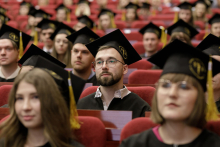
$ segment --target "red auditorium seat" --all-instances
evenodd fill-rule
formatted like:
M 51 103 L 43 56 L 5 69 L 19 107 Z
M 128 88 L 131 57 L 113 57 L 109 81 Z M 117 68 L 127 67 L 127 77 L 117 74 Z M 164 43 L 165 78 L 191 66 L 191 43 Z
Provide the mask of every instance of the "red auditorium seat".
M 151 118 L 146 117 L 144 118 L 136 118 L 132 120 L 128 123 L 126 124 L 122 130 L 120 140 L 120 142 L 129 137 L 135 134 L 137 134 L 154 127 L 158 125 L 154 123 L 149 119 Z M 220 136 L 220 120 L 216 121 L 209 121 L 206 126 L 205 128 L 215 133 Z
M 103 123 L 98 118 L 87 116 L 78 116 L 80 123 L 81 121 L 81 126 L 79 130 L 75 130 L 75 135 L 79 141 L 81 143 L 86 147 L 104 147 L 106 146 L 106 142 L 107 138 L 105 127 Z
M 194 25 L 198 27 L 202 30 L 206 29 L 205 28 L 205 23 L 201 21 L 194 21 Z
M 128 66 L 130 68 L 143 69 L 144 70 L 151 69 L 153 67 L 152 63 L 151 63 L 145 59 L 141 59 L 143 60 L 140 60 Z
M 16 17 L 16 21 L 19 23 L 26 21 L 28 21 L 28 15 L 22 16 L 23 15 L 19 15 Z
M 128 40 L 132 40 L 141 41 L 143 40 L 143 37 L 141 33 L 132 31 L 131 32 L 127 32 L 123 30 L 122 32 Z
M 132 23 L 131 28 L 141 28 L 150 23 L 150 21 L 136 21 Z M 154 24 L 158 26 L 164 26 L 165 28 L 165 23 L 162 21 L 153 21 Z
M 4 85 L 0 86 L 0 106 L 2 106 L 6 104 L 7 104 L 10 91 L 13 85 Z
M 98 36 L 103 37 L 105 34 L 106 33 L 102 30 L 94 30 L 96 31 L 93 30 Z
M 142 87 L 127 87 L 129 91 L 130 91 L 137 94 L 139 96 L 144 100 L 150 105 L 151 105 L 151 101 L 153 97 L 155 90 L 155 88 L 153 87 L 148 86 L 144 86 Z M 82 93 L 80 97 L 80 99 L 86 97 L 86 96 L 95 92 L 96 92 L 96 91 L 98 87 L 99 86 L 93 86 L 86 88 Z
M 15 21 L 8 21 L 7 24 L 8 25 L 16 29 L 19 29 L 18 23 Z
M 0 124 L 9 118 L 10 115 L 8 115 L 0 120 Z
M 38 42 L 37 48 L 38 47 L 41 49 L 43 49 L 44 45 L 44 43 L 42 42 Z
M 96 14 L 94 15 L 90 15 L 89 18 L 92 19 L 95 23 L 98 19 L 98 18 Z
M 23 21 L 20 25 L 21 32 L 22 31 L 26 31 L 26 27 L 28 23 L 26 20 L 24 23 Z
M 77 21 L 73 21 L 69 22 L 65 21 L 63 23 L 67 25 L 72 28 L 73 28 L 73 25 L 74 27 L 77 23 Z
M 203 40 L 204 37 L 206 32 L 204 31 L 206 30 L 201 30 L 198 32 L 200 33 L 195 36 L 196 40 Z
M 149 18 L 147 19 L 152 20 L 164 20 L 164 21 L 168 20 L 172 21 L 174 19 L 174 15 L 172 14 L 160 14 L 153 16 L 149 16 Z
M 128 80 L 128 84 L 155 84 L 158 80 L 159 79 L 162 72 L 162 70 L 137 70 L 133 72 L 129 75 Z
M 142 54 L 145 53 L 145 48 L 144 50 L 143 42 L 141 41 L 139 42 L 137 42 L 133 44 L 133 46 L 137 52 L 138 54 Z M 158 50 L 160 50 L 162 48 L 163 44 L 163 43 L 160 42 L 158 46 Z
M 115 21 L 116 26 L 118 29 L 122 29 L 126 28 L 126 22 L 122 21 Z
M 197 47 L 200 42 L 198 41 L 196 42 L 192 42 L 193 47 Z

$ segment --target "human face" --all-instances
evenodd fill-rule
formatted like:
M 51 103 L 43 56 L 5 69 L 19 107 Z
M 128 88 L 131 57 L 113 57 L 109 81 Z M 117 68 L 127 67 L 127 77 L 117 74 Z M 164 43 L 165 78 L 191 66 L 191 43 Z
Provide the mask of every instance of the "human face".
M 155 52 L 157 49 L 159 42 L 159 40 L 156 34 L 155 33 L 147 32 L 143 35 L 143 41 L 144 47 L 146 52 Z
M 16 48 L 14 48 L 12 43 L 11 40 L 7 39 L 0 39 L 0 58 L 1 66 L 9 66 L 17 63 L 19 53 L 19 49 L 18 51 Z
M 196 16 L 200 18 L 204 16 L 206 12 L 206 6 L 204 4 L 198 3 L 195 8 Z
M 213 23 L 211 26 L 211 33 L 216 36 L 219 37 L 220 35 L 220 22 L 215 22 L 217 23 Z
M 98 5 L 101 7 L 105 7 L 107 4 L 107 0 L 96 0 Z
M 128 67 L 127 65 L 123 65 L 122 62 L 123 64 L 123 60 L 121 56 L 117 50 L 113 48 L 108 48 L 110 49 L 105 49 L 98 52 L 96 56 L 95 61 L 100 60 L 105 61 L 109 59 L 116 59 L 120 61 L 120 62 L 116 62 L 115 66 L 110 68 L 106 63 L 107 62 L 104 62 L 102 68 L 97 69 L 95 66 L 95 69 L 97 81 L 101 84 L 99 85 L 106 86 L 110 86 L 114 85 L 118 83 L 123 83 L 123 75 L 127 73 Z M 122 63 L 120 63 L 121 61 Z
M 68 36 L 65 34 L 57 34 L 55 38 L 55 49 L 58 55 L 65 55 L 68 49 L 68 39 L 66 37 Z
M 83 72 L 86 71 L 91 70 L 92 63 L 94 59 L 93 55 L 90 53 L 86 46 L 80 43 L 78 43 L 74 45 L 71 51 L 71 62 L 73 69 L 79 72 Z
M 47 6 L 48 4 L 48 0 L 38 0 L 38 5 L 41 6 Z
M 132 8 L 128 8 L 126 12 L 126 17 L 128 21 L 134 21 L 135 19 L 135 12 L 136 10 Z
M 81 29 L 86 26 L 86 25 L 80 22 L 78 22 L 74 27 L 75 31 L 77 31 Z
M 219 91 L 220 89 L 220 73 L 216 75 L 212 78 L 213 88 L 214 91 Z M 214 55 L 211 57 L 217 60 L 220 61 L 220 56 L 216 55 Z
M 57 21 L 60 22 L 66 21 L 67 15 L 66 16 L 66 11 L 63 9 L 59 9 L 57 12 L 57 16 L 56 14 L 57 18 Z
M 29 16 L 28 20 L 28 24 L 31 26 L 35 26 L 35 18 L 33 16 Z
M 180 81 L 176 83 L 173 83 L 168 80 L 164 79 L 160 79 L 158 83 L 157 98 L 157 104 L 159 112 L 165 120 L 174 121 L 183 121 L 185 120 L 189 117 L 193 110 L 196 100 L 197 99 L 198 91 L 192 84 L 188 83 L 185 81 Z
M 65 6 L 69 6 L 73 5 L 73 1 L 71 0 L 64 0 L 63 3 Z
M 120 0 L 119 3 L 119 5 L 122 7 L 120 8 L 124 8 L 127 4 L 128 6 L 129 0 Z
M 191 11 L 186 9 L 180 9 L 179 14 L 179 19 L 182 19 L 184 22 L 189 23 L 192 16 L 191 15 Z
M 160 7 L 161 5 L 161 0 L 151 0 L 151 5 L 154 7 Z
M 21 123 L 28 129 L 34 129 L 38 128 L 43 127 L 43 123 L 41 113 L 41 105 L 39 97 L 37 93 L 35 86 L 24 81 L 21 81 L 16 92 L 15 101 L 15 111 Z
M 22 5 L 20 8 L 19 13 L 20 11 L 20 15 L 27 15 L 29 11 L 29 7 L 25 5 Z
M 111 22 L 110 17 L 106 14 L 102 14 L 104 15 L 101 15 L 99 19 L 100 19 L 101 27 L 105 30 L 109 28 L 110 28 L 110 24 Z
M 54 30 L 50 28 L 49 29 L 45 29 L 41 31 L 40 36 L 41 39 L 45 46 L 50 47 L 50 49 L 53 45 L 53 42 L 50 38 L 50 37 L 54 32 Z

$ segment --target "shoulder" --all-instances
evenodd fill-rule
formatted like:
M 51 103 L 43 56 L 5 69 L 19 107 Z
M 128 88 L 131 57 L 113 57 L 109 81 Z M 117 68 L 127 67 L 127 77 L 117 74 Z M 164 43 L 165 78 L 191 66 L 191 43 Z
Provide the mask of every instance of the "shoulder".
M 95 93 L 93 93 L 89 95 L 80 99 L 79 100 L 77 104 L 77 106 L 79 106 L 85 103 L 89 104 L 87 103 L 95 100 L 94 96 L 95 98 Z
M 71 142 L 71 146 L 72 145 L 75 147 L 83 147 L 85 146 L 80 143 L 76 141 L 72 140 Z
M 132 92 L 125 97 L 125 98 L 129 100 L 133 101 L 134 104 L 140 104 L 144 106 L 147 105 L 148 106 L 150 105 L 139 96 L 135 93 Z
M 144 131 L 138 134 L 133 135 L 122 141 L 121 145 L 119 146 L 122 147 L 132 147 L 136 146 L 140 147 L 145 146 L 147 145 L 148 139 L 154 135 L 152 129 L 151 129 Z
M 220 147 L 220 137 L 216 134 L 206 129 L 204 130 L 203 130 L 201 139 L 200 137 L 198 138 L 200 138 L 199 141 L 203 141 L 204 143 L 205 144 L 206 144 L 213 147 Z

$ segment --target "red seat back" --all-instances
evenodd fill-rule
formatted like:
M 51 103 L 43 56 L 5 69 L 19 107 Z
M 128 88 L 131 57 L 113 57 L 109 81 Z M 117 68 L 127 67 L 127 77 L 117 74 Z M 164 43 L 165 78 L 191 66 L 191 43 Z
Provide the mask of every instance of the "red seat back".
M 130 68 L 143 69 L 148 70 L 146 69 L 151 69 L 153 67 L 152 63 L 151 63 L 148 61 L 144 59 L 143 59 L 141 60 L 140 60 L 128 66 Z
M 126 28 L 126 22 L 122 21 L 115 21 L 116 26 L 118 29 L 122 29 Z
M 13 85 L 2 85 L 4 86 L 0 86 L 0 106 L 7 104 L 8 99 L 10 91 Z
M 15 21 L 8 21 L 7 24 L 8 25 L 16 29 L 19 29 L 18 23 Z
M 81 123 L 81 128 L 79 130 L 75 130 L 75 134 L 79 141 L 80 142 L 86 147 L 105 147 L 106 145 L 106 140 L 107 140 L 105 127 L 103 123 L 98 118 L 86 116 L 78 116 L 79 120 Z
M 131 26 L 131 28 L 141 28 L 145 26 L 151 22 L 149 21 L 134 21 Z M 162 21 L 153 21 L 154 24 L 158 26 L 165 26 L 165 23 Z
M 129 40 L 133 40 L 142 41 L 143 39 L 142 33 L 141 35 L 139 32 L 132 32 L 134 31 L 128 32 L 122 31 L 122 32 L 127 39 Z
M 162 72 L 162 70 L 137 70 L 133 72 L 129 75 L 128 82 L 128 84 L 155 84 L 158 80 L 159 79 Z

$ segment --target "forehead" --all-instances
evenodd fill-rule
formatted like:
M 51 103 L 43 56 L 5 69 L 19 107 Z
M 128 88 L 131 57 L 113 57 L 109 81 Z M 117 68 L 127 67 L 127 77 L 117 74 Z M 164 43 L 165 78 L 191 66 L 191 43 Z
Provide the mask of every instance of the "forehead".
M 158 38 L 156 34 L 151 32 L 146 32 L 143 37 L 146 38 Z
M 55 31 L 51 28 L 46 29 L 42 30 L 42 33 L 53 33 Z
M 13 48 L 13 45 L 11 41 L 12 40 L 6 39 L 0 39 L 0 47 L 5 46 L 12 46 Z
M 68 36 L 65 34 L 57 34 L 56 37 L 56 39 L 68 39 L 66 37 Z
M 109 19 L 111 18 L 107 15 L 109 14 L 102 14 L 100 17 L 100 19 Z
M 115 49 L 113 48 L 108 48 L 110 49 L 105 49 L 98 52 L 95 58 L 98 59 L 98 58 L 103 59 L 107 59 L 111 57 L 118 59 L 122 59 L 122 57 L 119 52 Z
M 17 94 L 28 93 L 33 93 L 37 92 L 37 91 L 34 85 L 26 82 L 23 80 L 19 83 L 18 88 L 16 92 Z
M 81 50 L 85 50 L 89 51 L 85 45 L 80 43 L 77 43 L 73 45 L 73 49 Z

